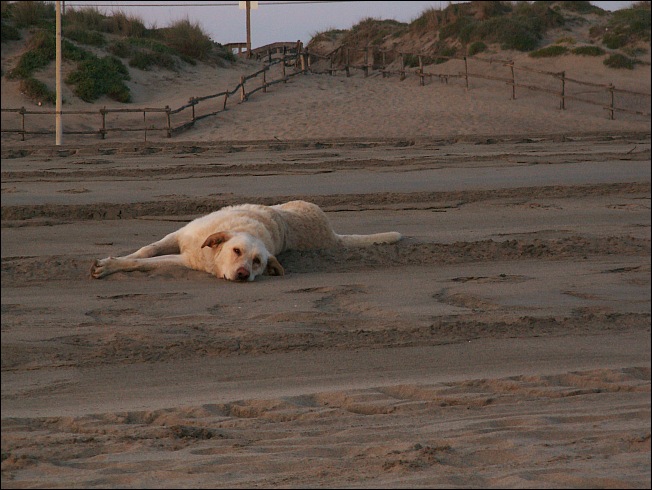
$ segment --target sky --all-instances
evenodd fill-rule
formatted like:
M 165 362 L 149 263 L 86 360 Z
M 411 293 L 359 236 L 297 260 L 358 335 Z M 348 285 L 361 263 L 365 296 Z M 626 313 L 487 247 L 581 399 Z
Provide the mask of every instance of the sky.
M 251 41 L 253 49 L 276 41 L 293 42 L 300 40 L 305 44 L 318 33 L 334 29 L 349 29 L 368 17 L 381 20 L 391 19 L 408 23 L 418 18 L 425 11 L 430 8 L 441 9 L 449 5 L 449 1 L 270 1 L 257 1 L 259 8 L 251 10 Z M 213 41 L 223 44 L 239 42 L 246 42 L 246 10 L 238 8 L 240 2 L 232 0 L 197 1 L 65 1 L 65 7 L 81 8 L 93 5 L 106 14 L 119 12 L 139 18 L 148 27 L 165 27 L 177 21 L 186 20 L 198 24 Z M 633 1 L 595 1 L 591 3 L 608 11 L 629 7 Z

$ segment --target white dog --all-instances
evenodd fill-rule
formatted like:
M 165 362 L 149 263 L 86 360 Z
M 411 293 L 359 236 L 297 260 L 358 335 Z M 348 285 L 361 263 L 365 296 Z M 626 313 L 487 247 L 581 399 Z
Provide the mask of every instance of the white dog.
M 255 277 L 265 273 L 272 275 L 284 275 L 284 269 L 276 258 L 277 254 L 290 249 L 298 250 L 319 249 L 343 246 L 363 247 L 378 243 L 394 243 L 402 238 L 398 232 L 390 232 L 365 235 L 338 235 L 332 229 L 325 214 L 317 205 L 303 201 L 292 201 L 287 203 L 273 206 L 246 204 L 226 207 L 205 216 L 196 219 L 160 240 L 144 247 L 127 256 L 95 260 L 91 269 L 91 277 L 101 278 L 113 273 L 123 271 L 149 271 L 159 267 L 173 265 L 208 272 L 220 278 L 235 281 L 253 281 Z

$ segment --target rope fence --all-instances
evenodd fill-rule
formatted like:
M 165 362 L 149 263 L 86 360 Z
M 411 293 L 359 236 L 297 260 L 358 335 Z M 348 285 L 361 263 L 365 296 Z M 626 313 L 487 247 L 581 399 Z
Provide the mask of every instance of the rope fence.
M 95 134 L 104 139 L 111 132 L 143 132 L 146 141 L 149 132 L 164 132 L 167 138 L 193 127 L 197 121 L 219 114 L 227 110 L 227 104 L 234 96 L 240 104 L 259 91 L 266 93 L 269 87 L 279 83 L 286 83 L 291 77 L 307 73 L 335 75 L 343 71 L 350 78 L 352 70 L 361 70 L 366 78 L 375 70 L 380 72 L 383 78 L 398 75 L 402 81 L 410 74 L 419 77 L 419 85 L 424 86 L 427 80 L 437 79 L 447 85 L 450 79 L 462 80 L 466 91 L 471 89 L 470 79 L 499 81 L 510 87 L 510 99 L 516 99 L 517 88 L 550 94 L 559 99 L 559 110 L 567 110 L 567 100 L 601 107 L 609 113 L 609 119 L 614 120 L 617 112 L 650 117 L 649 110 L 636 110 L 640 107 L 650 108 L 650 94 L 617 88 L 612 84 L 602 84 L 574 79 L 566 76 L 566 71 L 550 72 L 517 65 L 513 60 L 476 57 L 452 57 L 419 53 L 408 53 L 391 50 L 380 50 L 374 47 L 356 48 L 341 46 L 325 55 L 303 50 L 300 43 L 295 50 L 282 47 L 281 56 L 274 59 L 272 49 L 268 50 L 266 63 L 263 68 L 251 74 L 241 76 L 240 81 L 233 89 L 200 97 L 191 97 L 187 103 L 176 109 L 166 106 L 162 108 L 125 108 L 113 109 L 104 107 L 94 111 L 61 111 L 61 115 L 78 115 L 76 121 L 82 128 L 77 130 L 65 129 L 65 134 Z M 2 108 L 3 118 L 2 133 L 19 134 L 23 142 L 26 135 L 55 134 L 53 129 L 27 129 L 26 116 L 56 115 L 56 110 L 29 110 L 22 108 Z M 425 70 L 427 63 L 435 67 L 447 61 L 459 61 L 464 66 L 456 72 L 440 73 Z M 470 70 L 470 62 L 474 64 L 486 64 L 509 70 L 506 74 L 490 74 Z M 142 114 L 142 123 L 118 126 L 111 124 L 121 114 Z M 19 125 L 7 128 L 4 119 L 5 114 L 15 113 L 20 117 Z M 624 95 L 634 97 L 636 101 L 628 108 L 616 105 L 616 96 L 621 101 Z M 607 102 L 601 102 L 580 96 L 587 93 L 607 95 Z M 268 80 L 270 70 L 278 64 L 280 68 L 280 78 Z M 538 85 L 530 80 L 533 75 L 546 77 Z M 575 87 L 573 94 L 569 89 L 576 86 L 592 88 L 579 92 Z M 252 80 L 262 78 L 258 86 L 251 88 Z M 99 124 L 91 122 L 99 116 Z M 261 53 L 257 53 L 257 58 L 262 59 Z M 448 69 L 454 66 L 446 63 Z M 353 58 L 359 62 L 352 63 Z M 200 106 L 204 112 L 199 113 Z

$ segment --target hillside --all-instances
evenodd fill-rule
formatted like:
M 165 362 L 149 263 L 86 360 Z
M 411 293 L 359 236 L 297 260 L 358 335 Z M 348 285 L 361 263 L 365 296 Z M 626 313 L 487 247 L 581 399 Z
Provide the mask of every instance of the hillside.
M 366 19 L 350 29 L 319 33 L 305 45 L 310 52 L 326 55 L 344 45 L 351 49 L 338 51 L 339 61 L 349 55 L 349 63 L 361 62 L 365 47 L 372 47 L 377 54 L 384 51 L 390 64 L 399 52 L 424 54 L 428 63 L 439 63 L 450 57 L 480 54 L 496 54 L 512 51 L 530 53 L 553 46 L 552 54 L 593 55 L 604 61 L 613 56 L 625 67 L 650 64 L 650 2 L 640 2 L 625 10 L 609 12 L 585 2 L 521 2 L 476 1 L 449 5 L 442 10 L 429 9 L 410 24 L 390 20 Z M 203 72 L 203 65 L 238 69 L 234 55 L 213 41 L 197 26 L 185 20 L 161 29 L 146 29 L 142 21 L 119 13 L 108 17 L 91 8 L 79 10 L 69 9 L 64 18 L 64 78 L 66 85 L 65 101 L 71 105 L 76 98 L 91 103 L 103 97 L 119 102 L 138 102 L 140 97 L 131 94 L 136 85 L 171 81 L 185 73 Z M 20 92 L 22 102 L 54 103 L 54 90 L 52 73 L 54 56 L 53 6 L 44 2 L 2 2 L 2 65 L 3 101 L 12 89 Z M 405 62 L 413 67 L 417 61 L 408 57 Z
M 408 24 L 390 20 L 367 18 L 349 30 L 335 30 L 319 33 L 306 45 L 310 51 L 325 55 L 336 51 L 343 46 L 349 47 L 349 63 L 360 62 L 365 48 L 372 48 L 376 53 L 385 52 L 391 62 L 391 55 L 398 52 L 423 54 L 435 62 L 442 62 L 444 57 L 457 57 L 508 52 L 532 53 L 556 45 L 558 54 L 570 54 L 625 57 L 633 64 L 650 64 L 650 2 L 634 3 L 631 8 L 610 12 L 582 1 L 548 2 L 521 2 L 473 1 L 468 3 L 451 4 L 443 9 L 428 9 L 418 18 Z M 345 50 L 339 50 L 339 61 L 343 61 Z

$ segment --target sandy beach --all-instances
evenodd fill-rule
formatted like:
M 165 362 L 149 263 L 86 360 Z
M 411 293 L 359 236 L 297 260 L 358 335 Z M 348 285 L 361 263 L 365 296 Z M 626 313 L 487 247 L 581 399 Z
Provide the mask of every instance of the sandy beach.
M 466 90 L 458 82 L 418 84 L 417 78 L 308 75 L 294 77 L 172 138 L 160 135 L 70 136 L 58 148 L 49 137 L 2 138 L 2 488 L 650 488 L 650 119 L 624 113 L 611 120 L 602 108 L 574 105 L 563 112 L 549 95 L 523 91 L 512 101 L 506 87 L 486 80 Z M 158 239 L 196 217 L 226 205 L 247 202 L 273 204 L 302 198 L 321 205 L 338 233 L 401 232 L 405 238 L 397 244 L 355 249 L 286 252 L 279 257 L 285 277 L 261 277 L 251 284 L 230 283 L 196 271 L 172 269 L 149 273 L 119 273 L 98 281 L 88 276 L 94 258 L 122 255 Z M 152 74 L 132 82 L 136 105 L 181 103 L 229 84 L 258 65 L 246 61 L 238 68 Z M 625 73 L 568 57 L 548 62 L 547 70 L 576 69 L 582 77 L 650 93 L 649 64 Z M 3 108 L 23 104 L 12 85 L 3 80 Z

